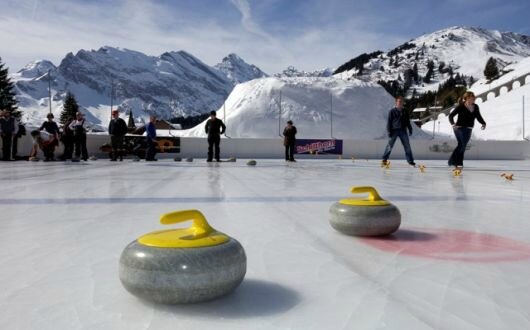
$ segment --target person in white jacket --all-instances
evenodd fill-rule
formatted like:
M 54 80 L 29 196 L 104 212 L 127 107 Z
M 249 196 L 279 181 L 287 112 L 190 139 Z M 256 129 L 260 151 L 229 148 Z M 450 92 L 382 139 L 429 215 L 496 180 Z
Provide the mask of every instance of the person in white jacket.
M 86 134 L 88 127 L 83 116 L 82 112 L 76 112 L 76 118 L 69 124 L 69 128 L 73 131 L 74 139 L 75 157 L 78 161 L 81 155 L 84 161 L 88 161 L 88 154 L 86 144 L 87 134 Z

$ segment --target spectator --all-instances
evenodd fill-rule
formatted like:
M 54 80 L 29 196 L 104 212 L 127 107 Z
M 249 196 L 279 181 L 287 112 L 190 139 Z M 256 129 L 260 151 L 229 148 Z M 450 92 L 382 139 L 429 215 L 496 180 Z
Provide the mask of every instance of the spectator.
M 123 159 L 123 147 L 124 137 L 127 132 L 127 125 L 123 119 L 119 118 L 119 114 L 118 110 L 112 110 L 112 118 L 109 124 L 108 130 L 111 140 L 111 144 L 110 161 L 116 161 L 119 156 L 121 162 Z
M 73 138 L 75 149 L 75 159 L 79 160 L 80 155 L 84 161 L 88 161 L 88 154 L 86 145 L 86 141 L 87 135 L 86 136 L 87 128 L 84 117 L 81 112 L 76 112 L 76 118 L 69 124 L 69 128 L 73 131 Z
M 18 131 L 18 127 L 15 119 L 11 115 L 10 111 L 3 111 L 3 116 L 0 120 L 0 128 L 2 140 L 2 144 L 3 160 L 5 161 L 14 160 L 13 147 L 13 141 Z
M 288 122 L 287 120 L 287 125 L 284 129 L 283 133 L 284 137 L 285 155 L 285 160 L 295 162 L 294 155 L 296 138 L 297 130 L 292 121 L 290 119 Z
M 146 161 L 157 161 L 157 159 L 155 159 L 156 151 L 156 129 L 155 125 L 156 121 L 156 116 L 152 115 L 151 114 L 149 123 L 146 126 L 147 144 Z
M 44 122 L 39 129 L 39 130 L 43 130 L 52 135 L 54 139 L 53 140 L 54 145 L 46 147 L 51 150 L 51 159 L 48 159 L 54 161 L 55 159 L 55 154 L 54 156 L 55 149 L 59 144 L 59 128 L 57 124 L 53 119 L 54 119 L 54 115 L 52 113 L 48 113 L 47 117 L 47 121 Z

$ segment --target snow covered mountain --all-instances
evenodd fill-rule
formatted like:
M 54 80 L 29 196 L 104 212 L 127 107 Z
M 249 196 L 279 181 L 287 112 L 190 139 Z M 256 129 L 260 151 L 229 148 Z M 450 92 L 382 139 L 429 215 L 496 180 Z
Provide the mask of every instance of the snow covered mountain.
M 486 130 L 480 130 L 480 124 L 476 123 L 472 134 L 472 139 L 489 140 L 522 140 L 524 130 L 524 138 L 530 139 L 530 95 L 530 56 L 519 62 L 505 67 L 504 71 L 509 73 L 490 83 L 483 79 L 476 82 L 470 89 L 477 94 L 485 92 L 498 86 L 502 86 L 507 83 L 511 84 L 514 78 L 524 77 L 525 84 L 508 91 L 501 91 L 500 95 L 495 98 L 491 98 L 478 104 L 482 115 L 487 124 Z M 440 115 L 436 121 L 431 121 L 422 126 L 422 129 L 432 135 L 433 129 L 437 137 L 448 137 L 453 138 L 453 131 L 446 115 Z M 523 131 L 523 117 L 525 118 L 524 123 L 525 128 Z M 523 102 L 523 97 L 527 98 Z
M 303 71 L 304 70 L 301 71 L 297 69 L 293 66 L 288 66 L 287 68 L 280 73 L 273 76 L 277 77 L 281 77 L 279 78 L 286 77 L 329 77 L 333 75 L 333 69 L 329 68 L 324 69 L 311 72 Z
M 151 113 L 163 118 L 201 114 L 219 108 L 233 88 L 234 82 L 221 71 L 205 64 L 195 57 L 183 51 L 165 53 L 159 56 L 150 56 L 135 51 L 105 46 L 96 51 L 81 50 L 76 54 L 68 53 L 58 67 L 47 61 L 37 61 L 29 64 L 18 72 L 12 75 L 24 121 L 32 124 L 38 124 L 44 120 L 49 107 L 48 100 L 48 84 L 50 79 L 52 94 L 52 112 L 57 116 L 61 113 L 63 101 L 68 91 L 73 93 L 90 123 L 103 130 L 107 125 L 110 115 L 111 93 L 114 107 L 126 112 L 132 111 L 135 118 L 145 120 Z M 246 63 L 234 54 L 238 61 L 237 69 L 243 71 Z M 246 65 L 260 71 L 255 66 Z M 246 79 L 241 74 L 238 79 Z
M 222 62 L 214 66 L 221 71 L 235 84 L 244 82 L 259 78 L 268 77 L 268 75 L 255 66 L 247 63 L 237 55 L 232 53 L 227 56 L 223 58 Z
M 449 78 L 452 73 L 458 73 L 478 79 L 483 78 L 483 70 L 489 57 L 494 57 L 500 67 L 516 62 L 530 55 L 530 36 L 471 27 L 451 27 L 421 36 L 399 46 L 388 52 L 377 51 L 369 54 L 363 54 L 340 66 L 335 72 L 336 76 L 345 79 L 355 77 L 364 81 L 376 82 L 382 80 L 389 82 L 394 80 L 402 86 L 409 84 L 408 90 L 409 94 L 415 89 L 417 93 L 437 89 L 439 84 Z M 428 75 L 430 66 L 433 72 Z
M 225 120 L 227 127 L 226 133 L 229 137 L 262 138 L 273 138 L 279 136 L 288 120 L 293 120 L 298 132 L 297 138 L 331 138 L 331 123 L 333 123 L 333 137 L 341 139 L 369 139 L 386 138 L 386 120 L 388 111 L 394 104 L 393 98 L 379 85 L 355 80 L 347 81 L 335 78 L 312 77 L 282 78 L 272 77 L 253 80 L 236 86 L 225 103 L 226 111 L 222 106 L 217 113 L 218 118 Z M 204 122 L 191 129 L 178 132 L 183 136 L 205 137 Z M 428 137 L 418 128 L 415 132 L 415 137 Z

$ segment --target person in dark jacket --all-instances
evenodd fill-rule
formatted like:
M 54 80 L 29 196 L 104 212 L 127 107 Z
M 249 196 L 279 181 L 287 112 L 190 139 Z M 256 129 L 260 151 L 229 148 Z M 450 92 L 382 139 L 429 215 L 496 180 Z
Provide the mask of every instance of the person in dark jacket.
M 296 138 L 297 130 L 292 121 L 290 119 L 288 122 L 287 120 L 287 125 L 284 129 L 283 134 L 284 138 L 285 154 L 285 160 L 295 162 L 294 155 Z
M 482 124 L 481 130 L 486 128 L 486 123 L 480 113 L 479 107 L 475 103 L 475 96 L 472 92 L 468 91 L 462 97 L 459 102 L 459 104 L 450 114 L 448 119 L 453 128 L 454 133 L 458 143 L 451 156 L 447 164 L 456 168 L 463 167 L 464 154 L 468 143 L 470 139 L 475 120 Z M 455 124 L 454 117 L 458 116 L 456 123 Z
M 47 121 L 44 122 L 39 129 L 39 131 L 45 130 L 48 133 L 53 136 L 53 144 L 47 145 L 45 155 L 47 155 L 45 161 L 54 161 L 55 159 L 54 153 L 59 141 L 59 128 L 57 124 L 54 120 L 54 116 L 51 112 L 47 116 Z
M 3 111 L 3 116 L 0 120 L 0 129 L 2 140 L 2 156 L 4 161 L 14 160 L 13 149 L 13 141 L 18 131 L 18 126 L 16 122 L 15 118 L 11 117 L 11 113 L 8 111 Z
M 156 116 L 152 115 L 151 114 L 149 123 L 146 126 L 147 146 L 146 157 L 146 161 L 157 161 L 157 159 L 155 159 L 157 142 L 156 141 L 156 129 L 155 125 L 156 121 Z
M 112 118 L 109 124 L 108 130 L 111 140 L 111 145 L 112 149 L 110 153 L 110 161 L 117 161 L 118 156 L 121 162 L 123 159 L 123 147 L 124 137 L 127 132 L 127 125 L 124 120 L 120 118 L 118 110 L 112 110 Z
M 212 162 L 214 155 L 217 162 L 220 162 L 220 136 L 225 133 L 226 127 L 222 121 L 216 117 L 216 112 L 211 110 L 210 114 L 210 118 L 206 123 L 205 130 L 208 135 L 208 156 L 207 161 Z
M 410 165 L 415 166 L 415 164 L 407 132 L 412 136 L 412 126 L 407 112 L 403 109 L 404 97 L 398 96 L 395 100 L 396 106 L 389 111 L 387 122 L 387 131 L 389 139 L 382 158 L 382 165 L 387 165 L 393 147 L 397 138 L 399 137 L 405 151 L 407 161 Z
M 73 154 L 74 150 L 74 133 L 72 129 L 70 128 L 70 124 L 75 120 L 74 118 L 70 118 L 64 125 L 61 137 L 61 141 L 62 141 L 64 147 L 63 154 L 61 157 L 62 160 L 65 160 L 72 159 Z

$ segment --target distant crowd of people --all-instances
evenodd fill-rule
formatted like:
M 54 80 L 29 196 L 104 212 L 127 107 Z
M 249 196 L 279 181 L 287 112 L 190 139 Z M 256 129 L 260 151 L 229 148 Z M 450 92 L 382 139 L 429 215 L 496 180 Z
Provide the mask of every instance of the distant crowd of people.
M 53 114 L 49 113 L 46 120 L 38 130 L 34 130 L 30 133 L 33 139 L 33 146 L 29 157 L 37 157 L 38 149 L 42 151 L 45 161 L 56 161 L 55 153 L 60 141 L 64 147 L 60 160 L 88 160 L 87 141 L 87 124 L 82 113 L 77 111 L 75 118 L 71 118 L 61 129 L 54 119 Z M 470 139 L 475 120 L 482 124 L 481 128 L 485 129 L 486 123 L 481 115 L 479 107 L 475 103 L 475 95 L 468 91 L 460 99 L 458 104 L 448 117 L 458 143 L 448 161 L 448 165 L 457 168 L 462 168 L 465 150 Z M 404 108 L 404 98 L 400 96 L 395 99 L 395 107 L 391 109 L 388 114 L 386 127 L 389 139 L 382 157 L 382 166 L 388 165 L 390 156 L 396 140 L 399 138 L 404 148 L 407 162 L 412 166 L 416 166 L 408 137 L 413 133 L 411 122 L 407 112 Z M 17 160 L 18 139 L 26 134 L 24 125 L 20 124 L 8 111 L 0 111 L 0 131 L 2 143 L 2 161 Z M 108 127 L 108 132 L 110 136 L 110 151 L 109 155 L 111 161 L 122 161 L 125 154 L 124 145 L 124 138 L 128 131 L 125 121 L 119 117 L 119 110 L 112 110 L 112 117 Z M 210 116 L 205 125 L 208 143 L 207 162 L 221 161 L 220 152 L 221 135 L 225 133 L 226 127 L 222 120 L 218 119 L 215 111 L 211 111 Z M 145 161 L 157 161 L 155 157 L 157 150 L 156 116 L 151 115 L 146 128 L 146 146 Z M 289 119 L 283 132 L 286 161 L 294 162 L 297 129 Z

